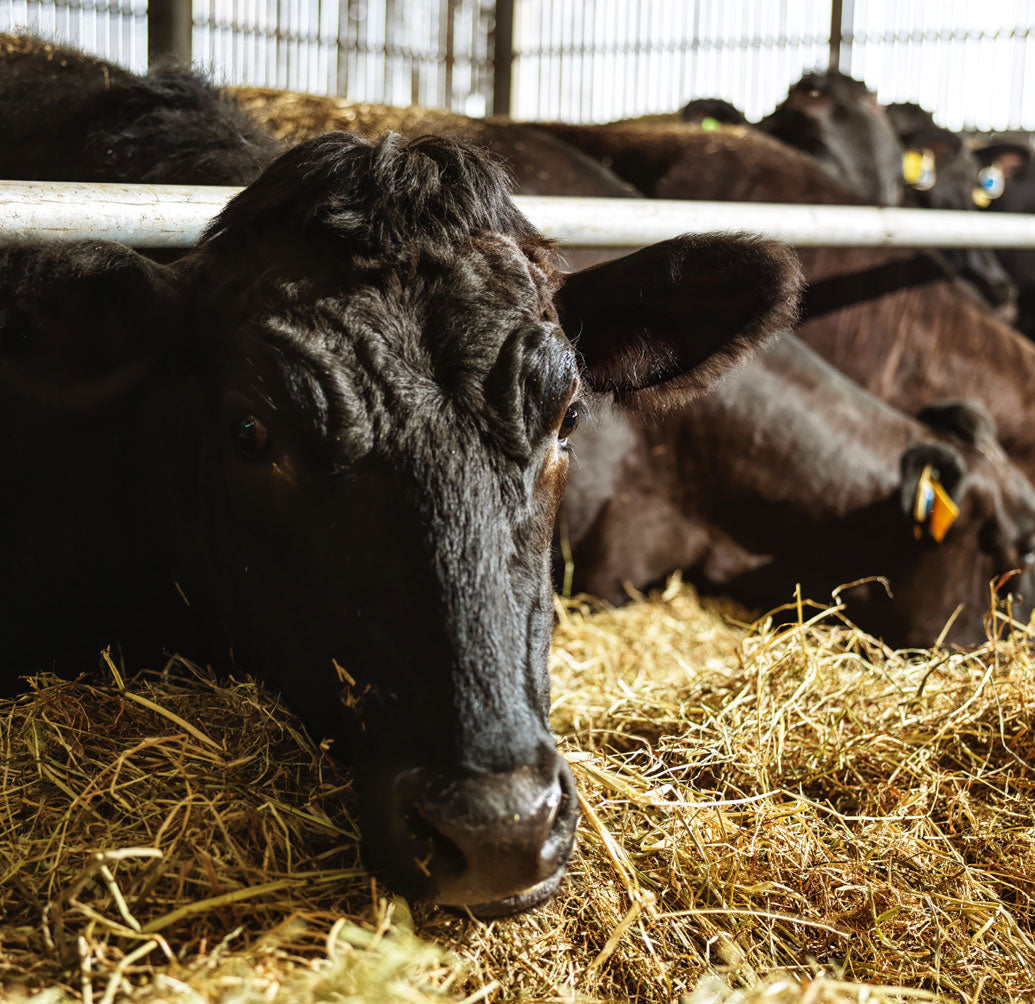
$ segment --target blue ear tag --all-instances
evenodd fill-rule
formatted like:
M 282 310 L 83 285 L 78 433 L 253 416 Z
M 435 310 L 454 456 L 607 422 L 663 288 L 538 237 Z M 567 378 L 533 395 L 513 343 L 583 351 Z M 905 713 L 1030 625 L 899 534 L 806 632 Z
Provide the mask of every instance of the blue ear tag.
M 1001 167 L 997 164 L 991 164 L 981 169 L 978 175 L 978 185 L 990 200 L 998 199 L 1005 191 L 1005 176 Z
M 914 521 L 919 524 L 925 524 L 933 508 L 935 497 L 932 466 L 926 464 L 918 482 L 914 508 Z

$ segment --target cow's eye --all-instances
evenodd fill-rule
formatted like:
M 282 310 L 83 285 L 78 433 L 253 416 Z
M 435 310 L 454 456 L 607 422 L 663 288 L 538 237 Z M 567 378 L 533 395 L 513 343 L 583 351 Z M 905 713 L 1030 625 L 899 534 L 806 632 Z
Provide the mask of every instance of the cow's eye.
M 230 435 L 239 451 L 244 455 L 250 458 L 256 458 L 262 455 L 268 447 L 269 441 L 269 435 L 266 427 L 255 415 L 245 415 L 231 423 L 230 430 Z
M 558 438 L 563 444 L 574 433 L 578 425 L 580 414 L 580 407 L 578 402 L 573 402 L 568 406 L 558 432 Z

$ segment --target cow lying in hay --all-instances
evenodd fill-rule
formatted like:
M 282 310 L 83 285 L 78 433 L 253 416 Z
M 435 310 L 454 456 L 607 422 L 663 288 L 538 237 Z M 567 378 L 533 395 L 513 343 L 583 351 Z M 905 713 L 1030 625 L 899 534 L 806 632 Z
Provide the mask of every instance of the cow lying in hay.
M 551 247 L 513 207 L 500 169 L 468 147 L 438 138 L 366 140 L 334 132 L 287 152 L 225 209 L 195 251 L 172 267 L 155 264 L 116 244 L 14 245 L 0 255 L 2 464 L 13 490 L 0 503 L 7 567 L 0 593 L 7 667 L 73 666 L 114 640 L 138 663 L 167 646 L 258 671 L 285 692 L 315 733 L 344 743 L 355 769 L 366 861 L 408 894 L 493 915 L 535 905 L 556 888 L 573 842 L 577 810 L 569 768 L 556 753 L 546 721 L 549 689 L 546 658 L 554 619 L 549 571 L 551 532 L 568 474 L 568 444 L 585 393 L 638 413 L 682 407 L 795 313 L 799 275 L 794 255 L 780 245 L 725 237 L 671 240 L 591 270 L 562 276 L 549 262 Z
M 880 398 L 910 415 L 943 401 L 970 398 L 980 402 L 991 415 L 1007 453 L 1029 478 L 1035 478 L 1035 441 L 1028 413 L 1035 380 L 1035 348 L 928 254 L 899 249 L 867 248 L 802 248 L 801 257 L 809 285 L 800 336 L 841 371 Z M 552 131 L 611 165 L 622 177 L 657 198 L 832 204 L 850 204 L 857 199 L 809 157 L 752 130 L 733 128 L 707 132 L 684 126 L 676 129 L 630 122 L 603 126 L 557 126 Z
M 646 591 L 677 567 L 693 580 L 752 605 L 768 608 L 799 584 L 807 597 L 829 596 L 836 589 L 850 616 L 894 646 L 926 647 L 937 638 L 972 646 L 985 639 L 990 580 L 1003 576 L 1017 599 L 1013 615 L 1026 623 L 1035 595 L 1035 493 L 1030 482 L 1006 457 L 982 408 L 961 403 L 928 409 L 919 422 L 885 405 L 842 375 L 791 334 L 786 334 L 731 374 L 705 398 L 645 428 L 632 417 L 599 407 L 596 424 L 584 427 L 561 516 L 575 588 L 619 603 L 631 586 Z M 960 511 L 944 539 L 933 512 L 917 524 L 917 500 L 925 493 L 924 470 L 935 470 Z M 891 595 L 875 576 L 890 582 Z

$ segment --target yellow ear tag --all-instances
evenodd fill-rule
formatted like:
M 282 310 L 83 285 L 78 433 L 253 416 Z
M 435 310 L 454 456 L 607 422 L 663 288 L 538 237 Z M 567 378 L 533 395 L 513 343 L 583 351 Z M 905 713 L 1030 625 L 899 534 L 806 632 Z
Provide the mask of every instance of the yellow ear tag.
M 717 131 L 721 129 L 721 123 L 713 117 L 709 116 L 703 118 L 700 123 L 700 126 L 703 131 Z
M 904 181 L 917 190 L 929 190 L 936 182 L 936 163 L 934 153 L 928 148 L 923 149 L 911 149 L 904 152 L 902 159 L 902 176 Z
M 951 526 L 958 516 L 960 510 L 935 476 L 931 465 L 926 465 L 919 478 L 914 506 L 914 535 L 920 540 L 922 526 L 926 523 L 932 539 L 938 543 L 942 542 Z

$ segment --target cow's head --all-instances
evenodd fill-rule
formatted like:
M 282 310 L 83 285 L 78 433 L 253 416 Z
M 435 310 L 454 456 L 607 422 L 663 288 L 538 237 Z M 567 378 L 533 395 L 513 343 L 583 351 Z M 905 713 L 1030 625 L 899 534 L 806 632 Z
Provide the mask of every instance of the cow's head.
M 585 272 L 564 276 L 550 266 L 550 246 L 513 207 L 498 169 L 472 150 L 434 137 L 405 142 L 392 134 L 375 145 L 345 134 L 329 134 L 287 153 L 225 210 L 195 253 L 171 269 L 194 319 L 182 328 L 182 362 L 198 390 L 199 410 L 186 421 L 199 458 L 199 540 L 213 605 L 238 663 L 274 681 L 319 737 L 330 737 L 354 763 L 366 860 L 397 888 L 416 896 L 493 915 L 533 905 L 554 890 L 573 842 L 578 808 L 572 778 L 550 735 L 547 657 L 553 621 L 549 566 L 552 524 L 565 484 L 584 389 L 607 395 L 631 409 L 656 411 L 693 397 L 794 314 L 799 271 L 792 255 L 779 246 L 725 237 L 672 240 Z
M 958 135 L 937 125 L 929 112 L 912 102 L 888 105 L 886 110 L 905 149 L 902 161 L 902 179 L 904 183 L 904 204 L 923 208 L 969 210 L 986 206 L 1003 192 L 1001 187 L 985 185 L 983 179 L 1001 180 L 1001 175 L 985 172 L 977 158 L 966 146 Z M 1016 299 L 1016 288 L 997 256 L 990 249 L 946 249 L 941 252 L 955 272 L 971 283 L 992 306 L 1000 307 Z
M 1025 625 L 1035 606 L 1035 490 L 1022 472 L 1008 459 L 997 439 L 993 421 L 982 406 L 973 402 L 952 402 L 929 407 L 918 416 L 938 438 L 926 436 L 910 444 L 901 457 L 900 507 L 902 516 L 897 553 L 900 563 L 892 579 L 893 604 L 871 595 L 885 620 L 885 636 L 897 644 L 926 647 L 935 637 L 966 645 L 979 644 L 986 636 L 991 584 L 999 601 L 1010 597 L 1014 620 Z
M 815 157 L 866 202 L 879 205 L 898 205 L 901 195 L 901 166 L 903 149 L 888 117 L 864 83 L 834 71 L 807 73 L 791 87 L 784 102 L 759 123 L 759 128 L 778 139 Z

